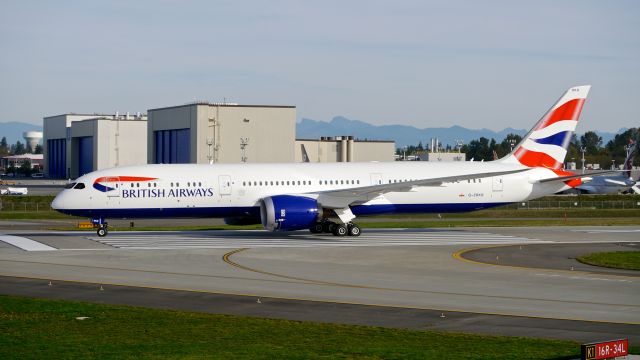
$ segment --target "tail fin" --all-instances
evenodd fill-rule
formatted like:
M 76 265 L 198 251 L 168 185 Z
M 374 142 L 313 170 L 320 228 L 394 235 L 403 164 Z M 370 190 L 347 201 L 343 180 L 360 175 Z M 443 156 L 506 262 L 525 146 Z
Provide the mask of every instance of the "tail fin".
M 623 170 L 625 170 L 625 173 L 628 178 L 631 178 L 631 171 L 633 167 L 633 161 L 635 154 L 638 149 L 638 146 L 635 139 L 630 139 L 627 148 L 627 156 L 624 163 Z
M 575 130 L 585 100 L 590 89 L 590 85 L 571 87 L 541 119 L 503 161 L 508 162 L 516 162 L 528 167 L 543 167 L 555 170 L 561 170 L 572 135 Z

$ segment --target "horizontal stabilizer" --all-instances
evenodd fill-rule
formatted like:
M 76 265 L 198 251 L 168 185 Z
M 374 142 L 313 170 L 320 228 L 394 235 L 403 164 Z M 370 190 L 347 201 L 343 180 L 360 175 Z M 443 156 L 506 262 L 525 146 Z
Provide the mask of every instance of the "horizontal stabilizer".
M 565 181 L 574 179 L 585 178 L 592 178 L 593 176 L 597 176 L 607 174 L 618 172 L 620 171 L 618 170 L 608 170 L 610 171 L 594 172 L 586 174 L 579 174 L 567 176 L 562 176 L 544 179 L 539 180 L 536 182 L 540 183 L 544 183 L 558 181 Z

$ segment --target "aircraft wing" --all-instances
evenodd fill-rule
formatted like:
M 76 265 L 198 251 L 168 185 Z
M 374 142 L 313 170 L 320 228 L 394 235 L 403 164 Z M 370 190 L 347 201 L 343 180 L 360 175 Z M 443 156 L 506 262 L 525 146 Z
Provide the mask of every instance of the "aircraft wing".
M 444 183 L 496 176 L 512 174 L 530 170 L 526 168 L 523 169 L 466 174 L 442 177 L 423 179 L 394 183 L 382 184 L 344 189 L 330 190 L 318 192 L 318 202 L 327 208 L 341 209 L 345 208 L 354 203 L 367 201 L 372 196 L 380 195 L 391 192 L 406 192 L 410 191 L 416 187 L 433 186 L 440 186 Z

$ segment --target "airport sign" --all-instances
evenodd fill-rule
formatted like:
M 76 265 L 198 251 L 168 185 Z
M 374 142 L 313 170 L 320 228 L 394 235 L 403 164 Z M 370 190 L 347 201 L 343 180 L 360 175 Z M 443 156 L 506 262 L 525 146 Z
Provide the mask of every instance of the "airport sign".
M 618 357 L 628 356 L 628 339 L 620 339 L 618 340 L 614 340 L 596 343 L 583 344 L 581 347 L 581 360 L 587 360 L 614 359 Z

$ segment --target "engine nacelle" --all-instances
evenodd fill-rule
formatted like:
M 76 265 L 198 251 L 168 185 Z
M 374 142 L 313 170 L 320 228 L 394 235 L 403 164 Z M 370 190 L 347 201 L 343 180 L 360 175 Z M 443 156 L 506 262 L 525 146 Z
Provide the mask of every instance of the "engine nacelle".
M 260 208 L 261 222 L 265 229 L 272 231 L 287 231 L 307 229 L 316 221 L 319 215 L 319 211 L 317 201 L 311 198 L 299 196 L 285 195 L 279 195 L 262 199 L 260 203 Z

